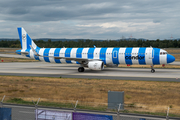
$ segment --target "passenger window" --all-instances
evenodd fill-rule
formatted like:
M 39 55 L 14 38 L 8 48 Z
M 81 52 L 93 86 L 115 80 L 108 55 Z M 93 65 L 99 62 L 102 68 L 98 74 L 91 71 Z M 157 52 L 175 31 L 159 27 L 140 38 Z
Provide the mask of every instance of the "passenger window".
M 162 52 L 160 52 L 160 55 L 162 55 Z
M 163 56 L 165 53 L 166 52 L 163 52 Z

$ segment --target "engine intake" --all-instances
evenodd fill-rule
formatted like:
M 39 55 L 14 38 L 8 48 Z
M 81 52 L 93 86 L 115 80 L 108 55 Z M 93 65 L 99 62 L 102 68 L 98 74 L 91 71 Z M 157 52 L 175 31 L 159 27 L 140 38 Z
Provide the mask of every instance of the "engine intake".
M 103 61 L 92 61 L 88 63 L 88 68 L 92 70 L 103 70 L 104 69 L 104 65 Z

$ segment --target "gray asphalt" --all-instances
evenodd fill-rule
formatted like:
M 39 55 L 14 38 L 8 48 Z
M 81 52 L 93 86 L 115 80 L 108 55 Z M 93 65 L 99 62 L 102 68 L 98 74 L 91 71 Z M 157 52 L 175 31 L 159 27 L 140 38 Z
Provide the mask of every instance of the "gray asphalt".
M 31 106 L 22 105 L 8 104 L 4 104 L 3 107 L 12 108 L 12 120 L 34 120 L 35 118 L 35 107 Z M 145 118 L 147 120 L 165 120 L 165 117 L 158 116 L 144 115 L 136 114 L 132 114 L 120 113 L 120 119 L 123 120 L 139 120 L 141 118 Z M 117 114 L 114 112 L 104 112 L 94 111 L 82 110 L 78 110 L 77 108 L 76 112 L 87 113 L 97 114 L 112 115 L 113 117 L 117 117 Z M 54 108 L 46 107 L 38 107 L 38 109 L 43 109 L 48 110 L 59 111 L 74 112 L 73 109 Z M 171 116 L 169 120 L 177 120 L 180 118 L 171 118 Z
M 80 74 L 77 70 L 79 66 L 80 65 L 70 64 L 56 64 L 40 62 L 13 62 L 11 63 L 0 63 L 0 75 L 5 75 L 24 76 L 31 76 L 50 77 L 55 77 L 74 78 L 85 78 L 94 79 L 92 78 L 99 79 L 107 79 L 126 80 L 134 80 L 153 81 L 163 81 L 176 82 L 180 82 L 180 69 L 156 69 L 156 73 L 151 73 L 149 68 L 106 68 L 102 71 L 93 71 L 87 68 L 86 67 L 85 72 L 81 73 Z
M 0 52 L 0 57 L 9 58 L 17 58 L 28 59 L 32 59 L 25 56 L 19 55 L 10 54 L 6 54 L 6 52 Z M 11 53 L 16 53 L 14 52 L 8 52 Z

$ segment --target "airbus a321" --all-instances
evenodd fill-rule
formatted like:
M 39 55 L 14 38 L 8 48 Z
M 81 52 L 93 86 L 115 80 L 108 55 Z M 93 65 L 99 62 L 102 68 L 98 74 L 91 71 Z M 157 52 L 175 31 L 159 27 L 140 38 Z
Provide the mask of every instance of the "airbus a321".
M 126 64 L 127 66 L 134 65 L 150 65 L 151 67 L 151 72 L 154 73 L 155 71 L 153 67 L 155 65 L 164 65 L 172 62 L 175 61 L 175 57 L 167 53 L 165 50 L 157 48 L 149 47 L 114 47 L 100 48 L 96 47 L 90 48 L 41 48 L 37 46 L 24 29 L 24 28 L 21 27 L 16 29 L 18 29 L 18 31 L 22 50 L 17 50 L 16 53 L 20 55 L 24 55 L 31 58 L 41 61 L 43 61 L 51 63 L 66 63 L 70 64 L 72 63 L 81 65 L 78 69 L 79 72 L 84 72 L 84 68 L 88 68 L 92 70 L 103 70 L 105 65 L 108 67 L 118 67 L 119 64 Z

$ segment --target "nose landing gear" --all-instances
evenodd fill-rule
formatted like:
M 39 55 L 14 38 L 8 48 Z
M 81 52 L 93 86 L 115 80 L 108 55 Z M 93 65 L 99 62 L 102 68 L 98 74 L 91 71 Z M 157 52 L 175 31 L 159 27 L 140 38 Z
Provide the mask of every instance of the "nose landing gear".
M 151 73 L 154 73 L 156 71 L 153 69 L 151 69 Z
M 78 72 L 84 72 L 84 67 L 79 67 L 78 70 Z
M 151 65 L 151 73 L 154 73 L 155 71 L 153 65 Z

